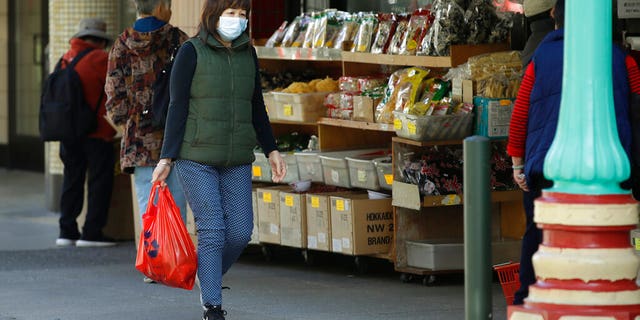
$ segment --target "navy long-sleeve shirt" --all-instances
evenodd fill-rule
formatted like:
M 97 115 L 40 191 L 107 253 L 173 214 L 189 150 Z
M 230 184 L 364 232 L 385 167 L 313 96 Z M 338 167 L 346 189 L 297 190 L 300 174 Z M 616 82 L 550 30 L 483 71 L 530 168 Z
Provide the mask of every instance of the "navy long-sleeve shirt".
M 168 112 L 163 144 L 162 150 L 160 158 L 169 158 L 174 159 L 178 158 L 184 136 L 189 106 L 189 101 L 193 76 L 195 72 L 197 63 L 197 55 L 195 49 L 191 43 L 186 41 L 178 51 L 172 68 L 170 84 L 170 104 Z M 258 142 L 267 157 L 271 151 L 277 150 L 276 143 L 266 110 L 262 94 L 260 76 L 258 72 L 258 66 L 257 59 L 255 59 L 256 68 L 255 87 L 252 99 L 252 120 Z

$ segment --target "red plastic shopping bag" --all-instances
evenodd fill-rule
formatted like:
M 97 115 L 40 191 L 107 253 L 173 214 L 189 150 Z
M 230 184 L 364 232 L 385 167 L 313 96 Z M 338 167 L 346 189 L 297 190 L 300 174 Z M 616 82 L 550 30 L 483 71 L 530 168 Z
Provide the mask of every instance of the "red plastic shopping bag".
M 175 203 L 168 187 L 161 187 L 159 182 L 155 182 L 151 190 L 147 208 L 142 218 L 143 222 L 143 228 L 141 232 L 136 261 L 136 269 L 157 282 L 169 286 L 191 290 L 194 285 L 197 268 L 197 257 L 195 247 L 188 233 L 180 214 L 180 210 Z M 157 203 L 153 202 L 157 195 Z

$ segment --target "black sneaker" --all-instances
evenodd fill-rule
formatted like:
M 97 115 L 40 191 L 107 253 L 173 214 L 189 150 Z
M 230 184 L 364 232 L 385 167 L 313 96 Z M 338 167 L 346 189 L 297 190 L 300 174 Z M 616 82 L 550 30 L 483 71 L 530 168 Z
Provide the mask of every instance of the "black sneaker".
M 202 320 L 225 320 L 226 312 L 227 311 L 222 310 L 221 306 L 219 305 L 213 306 L 209 304 L 205 305 L 206 310 L 203 315 L 203 316 Z

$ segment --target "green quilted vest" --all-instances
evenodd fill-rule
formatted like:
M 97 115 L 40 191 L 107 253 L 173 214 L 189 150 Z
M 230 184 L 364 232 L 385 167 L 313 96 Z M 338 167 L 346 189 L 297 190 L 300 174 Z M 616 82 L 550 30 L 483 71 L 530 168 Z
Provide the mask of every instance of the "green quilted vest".
M 255 130 L 252 124 L 252 100 L 255 84 L 256 69 L 248 37 L 245 33 L 233 42 L 231 48 L 226 48 L 211 36 L 201 35 L 189 40 L 195 48 L 197 55 L 197 65 L 192 82 L 188 116 L 183 142 L 180 153 L 180 158 L 186 159 L 213 166 L 233 166 L 253 163 L 255 158 L 253 152 L 256 142 Z M 207 39 L 205 44 L 202 39 Z

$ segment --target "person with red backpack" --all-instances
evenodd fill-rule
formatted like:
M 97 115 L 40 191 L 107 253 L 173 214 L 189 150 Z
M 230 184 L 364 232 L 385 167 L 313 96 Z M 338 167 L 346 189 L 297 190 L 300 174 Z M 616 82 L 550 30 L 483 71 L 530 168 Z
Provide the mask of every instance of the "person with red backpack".
M 104 89 L 108 55 L 105 49 L 112 41 L 106 32 L 106 24 L 102 19 L 88 18 L 80 22 L 78 31 L 70 41 L 71 48 L 60 59 L 60 68 L 64 69 L 69 65 L 73 65 L 82 85 L 82 90 L 86 104 L 92 108 L 97 119 L 95 129 L 85 137 L 60 141 L 60 158 L 64 165 L 62 194 L 60 202 L 61 216 L 59 220 L 60 233 L 55 245 L 86 247 L 111 246 L 117 244 L 101 232 L 107 222 L 113 186 L 115 160 L 113 141 L 116 132 L 105 119 L 105 96 Z M 88 196 L 87 215 L 81 233 L 76 221 L 83 208 L 85 181 L 88 173 Z M 75 57 L 80 59 L 74 63 Z

